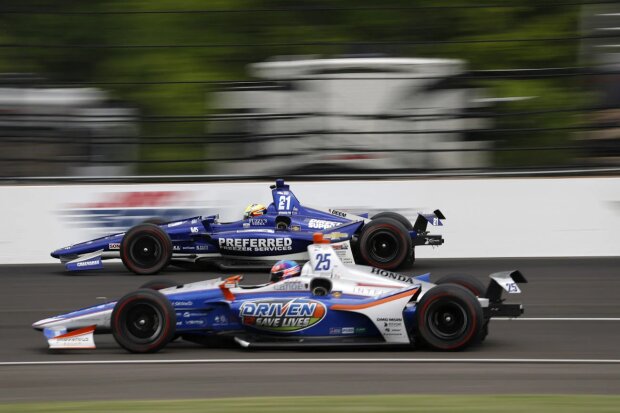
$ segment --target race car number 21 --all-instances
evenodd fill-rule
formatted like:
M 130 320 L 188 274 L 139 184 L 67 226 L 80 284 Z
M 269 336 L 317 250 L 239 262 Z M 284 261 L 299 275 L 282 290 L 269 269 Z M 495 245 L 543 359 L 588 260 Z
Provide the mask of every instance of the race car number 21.
M 324 254 L 317 254 L 316 258 L 317 262 L 315 266 L 315 271 L 327 271 L 330 269 L 331 265 L 331 255 L 330 253 L 326 253 Z
M 290 210 L 291 201 L 291 197 L 290 195 L 288 196 L 280 196 L 279 199 L 278 206 L 278 210 L 283 210 L 287 211 Z

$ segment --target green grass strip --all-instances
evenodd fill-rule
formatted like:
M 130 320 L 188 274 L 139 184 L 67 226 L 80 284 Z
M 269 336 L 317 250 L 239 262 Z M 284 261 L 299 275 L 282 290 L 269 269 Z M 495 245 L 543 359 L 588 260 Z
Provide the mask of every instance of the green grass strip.
M 25 403 L 0 404 L 0 413 L 9 412 L 13 413 L 56 412 L 70 413 L 75 412 L 101 413 L 112 412 L 146 412 L 153 413 L 164 412 L 187 413 L 209 412 L 240 413 L 276 413 L 280 412 L 299 413 L 336 413 L 411 412 L 440 413 L 446 412 L 497 413 L 533 413 L 537 412 L 554 413 L 567 413 L 620 412 L 620 396 L 574 395 L 500 395 L 472 396 L 450 395 L 381 395 L 379 396 L 325 396 L 303 397 L 274 397 L 141 401 L 104 401 Z

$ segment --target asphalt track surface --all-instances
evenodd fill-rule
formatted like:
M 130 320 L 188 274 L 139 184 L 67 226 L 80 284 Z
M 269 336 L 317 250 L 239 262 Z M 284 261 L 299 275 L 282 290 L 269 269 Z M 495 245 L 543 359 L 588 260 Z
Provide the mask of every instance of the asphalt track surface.
M 128 273 L 116 263 L 101 271 L 78 274 L 63 272 L 61 265 L 0 266 L 0 402 L 63 400 L 154 399 L 289 395 L 473 393 L 478 394 L 502 393 L 620 394 L 620 258 L 549 258 L 545 259 L 479 259 L 419 260 L 415 267 L 402 272 L 410 274 L 433 272 L 433 278 L 452 273 L 471 273 L 484 280 L 489 273 L 501 270 L 520 269 L 529 280 L 520 296 L 510 296 L 511 300 L 524 303 L 526 312 L 522 320 L 493 320 L 488 338 L 482 345 L 455 353 L 403 349 L 313 350 L 246 350 L 239 348 L 206 348 L 179 340 L 157 354 L 132 355 L 118 347 L 111 336 L 96 336 L 97 349 L 68 352 L 50 352 L 41 334 L 30 327 L 33 321 L 119 296 L 154 278 L 168 278 L 183 282 L 192 282 L 220 275 L 214 272 L 172 269 L 157 277 L 140 277 Z M 249 283 L 264 282 L 267 274 L 249 273 L 243 281 Z

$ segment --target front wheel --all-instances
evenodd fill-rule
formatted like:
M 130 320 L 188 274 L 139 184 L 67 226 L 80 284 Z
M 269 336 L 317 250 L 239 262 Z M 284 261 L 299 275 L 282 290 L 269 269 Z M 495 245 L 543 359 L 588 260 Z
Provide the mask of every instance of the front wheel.
M 399 222 L 389 218 L 374 219 L 363 227 L 360 233 L 358 244 L 359 254 L 363 261 L 369 265 L 386 270 L 392 270 L 402 265 L 408 258 L 412 249 L 412 242 L 409 233 L 405 227 Z
M 170 302 L 163 294 L 151 289 L 140 289 L 124 296 L 116 303 L 111 316 L 111 327 L 114 338 L 120 346 L 133 353 L 148 353 L 157 352 L 175 337 L 176 327 L 176 314 Z
M 139 224 L 128 231 L 124 236 L 121 242 L 120 249 L 120 253 L 123 264 L 131 271 L 140 275 L 149 275 L 156 274 L 168 265 L 172 256 L 172 242 L 166 232 L 158 226 L 154 224 Z
M 482 309 L 477 299 L 470 291 L 459 285 L 449 284 L 444 284 L 432 288 L 422 296 L 417 305 L 416 317 L 417 323 L 417 331 L 420 338 L 431 347 L 437 350 L 450 351 L 460 350 L 479 341 L 484 322 Z

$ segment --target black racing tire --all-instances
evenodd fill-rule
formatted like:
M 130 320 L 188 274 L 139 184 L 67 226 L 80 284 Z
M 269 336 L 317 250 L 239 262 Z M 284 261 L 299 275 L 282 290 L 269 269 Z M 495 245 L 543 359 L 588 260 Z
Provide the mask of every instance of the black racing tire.
M 120 254 L 123 264 L 131 271 L 139 275 L 149 275 L 156 274 L 169 264 L 172 256 L 173 247 L 172 242 L 168 234 L 158 226 L 154 224 L 140 224 L 130 229 L 124 236 L 121 242 L 120 249 Z
M 140 286 L 140 289 L 149 289 L 153 290 L 158 291 L 162 289 L 173 287 L 175 287 L 179 285 L 179 283 L 175 281 L 167 279 L 155 279 L 157 280 L 152 280 L 147 282 Z
M 413 226 L 411 222 L 401 214 L 389 211 L 385 211 L 387 212 L 381 212 L 375 215 L 370 219 L 373 220 L 381 218 L 389 218 L 395 220 L 399 222 L 409 231 L 413 230 Z
M 120 346 L 133 353 L 151 353 L 159 351 L 175 337 L 176 331 L 176 314 L 169 300 L 162 294 L 151 289 L 139 289 L 124 296 L 116 303 L 111 316 L 111 328 L 113 336 Z
M 450 274 L 442 277 L 434 283 L 438 285 L 447 284 L 454 284 L 459 285 L 465 288 L 471 292 L 478 297 L 484 297 L 486 292 L 486 288 L 483 283 L 474 277 L 470 275 L 462 274 Z
M 470 275 L 464 274 L 450 274 L 439 279 L 435 284 L 439 285 L 444 284 L 455 284 L 464 287 L 478 297 L 484 297 L 486 293 L 486 288 L 482 282 Z M 480 342 L 484 341 L 488 334 L 488 325 L 490 320 L 486 319 L 480 334 L 479 339 Z
M 378 218 L 365 225 L 360 232 L 357 245 L 359 256 L 363 262 L 371 266 L 387 270 L 392 270 L 398 268 L 409 258 L 412 247 L 412 242 L 409 234 L 406 228 L 399 222 L 389 218 Z
M 484 323 L 482 308 L 476 297 L 468 290 L 460 285 L 444 284 L 432 288 L 422 296 L 417 305 L 416 317 L 418 337 L 435 350 L 448 351 L 457 351 L 479 342 Z

